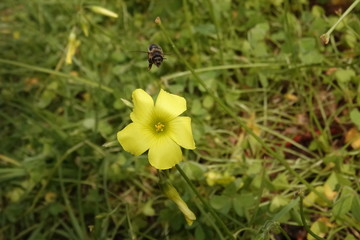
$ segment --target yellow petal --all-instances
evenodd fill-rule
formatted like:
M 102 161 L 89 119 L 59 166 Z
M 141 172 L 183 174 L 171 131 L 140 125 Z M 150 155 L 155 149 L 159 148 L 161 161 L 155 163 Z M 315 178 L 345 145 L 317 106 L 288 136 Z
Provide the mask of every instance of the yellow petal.
M 178 116 L 186 110 L 186 100 L 182 97 L 172 94 L 169 93 L 161 89 L 156 101 L 155 106 L 155 111 L 157 116 L 165 121 L 169 121 L 173 119 Z
M 187 149 L 195 149 L 195 144 L 192 133 L 191 122 L 191 118 L 189 117 L 178 117 L 169 122 L 168 121 L 169 134 L 170 138 L 174 140 L 178 145 Z
M 360 149 L 360 132 L 354 127 L 353 127 L 346 133 L 345 138 L 345 142 L 347 143 L 351 143 L 352 148 L 355 149 Z
M 152 166 L 158 169 L 167 169 L 171 168 L 182 160 L 182 153 L 180 147 L 170 138 L 166 136 L 161 136 L 163 137 L 157 137 L 150 147 L 148 155 L 149 161 Z
M 152 142 L 154 141 L 155 137 L 152 132 L 152 131 L 146 128 L 142 125 L 137 123 L 131 123 L 122 130 L 117 133 L 117 138 L 119 142 L 125 151 L 129 152 L 137 156 L 142 154 L 143 153 L 147 150 L 148 150 Z
M 214 186 L 216 182 L 216 180 L 219 174 L 214 172 L 207 172 L 206 174 L 205 172 L 206 180 L 207 184 L 210 186 Z
M 44 199 L 45 197 L 45 202 L 47 203 L 51 203 L 56 201 L 57 195 L 56 193 L 52 192 L 48 192 L 46 193 Z
M 324 193 L 329 200 L 331 201 L 336 197 L 337 193 L 338 192 L 332 191 L 331 187 L 327 184 L 324 184 Z
M 137 89 L 133 91 L 132 96 L 133 104 L 134 106 L 133 111 L 130 115 L 130 117 L 133 122 L 137 122 L 141 123 L 145 125 L 149 124 L 150 121 L 151 123 L 151 119 L 153 112 L 154 108 L 154 104 L 153 100 L 150 95 L 145 92 L 145 91 L 141 89 Z
M 294 101 L 294 102 L 298 101 L 298 97 L 295 95 L 291 93 L 287 93 L 286 95 L 285 93 L 285 99 L 289 100 L 290 101 Z

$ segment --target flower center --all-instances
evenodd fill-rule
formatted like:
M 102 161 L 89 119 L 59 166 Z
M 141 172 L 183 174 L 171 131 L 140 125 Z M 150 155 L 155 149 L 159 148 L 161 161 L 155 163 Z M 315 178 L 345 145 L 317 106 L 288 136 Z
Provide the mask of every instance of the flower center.
M 157 132 L 163 132 L 165 127 L 165 125 L 163 123 L 159 122 L 153 126 L 155 126 L 156 133 Z

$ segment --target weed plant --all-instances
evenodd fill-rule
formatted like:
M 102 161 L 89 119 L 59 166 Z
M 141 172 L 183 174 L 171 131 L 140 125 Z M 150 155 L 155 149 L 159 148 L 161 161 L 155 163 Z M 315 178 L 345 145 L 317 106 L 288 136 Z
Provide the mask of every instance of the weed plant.
M 0 8 L 0 239 L 85 239 L 197 239 L 342 239 L 351 240 L 360 239 L 360 107 L 360 30 L 359 7 L 352 8 L 327 37 L 330 43 L 324 45 L 320 36 L 328 31 L 353 1 L 228 0 L 134 1 L 27 0 L 1 0 Z M 131 93 L 139 87 L 155 97 L 162 88 L 187 100 L 187 116 L 191 117 L 196 150 L 183 150 L 184 160 L 175 169 L 163 171 L 197 218 L 190 227 L 177 206 L 164 195 L 159 184 L 160 173 L 149 165 L 146 154 L 136 157 L 124 151 L 116 140 L 116 134 L 129 123 Z M 146 51 L 151 42 L 160 45 L 164 51 L 166 58 L 160 67 L 148 71 L 147 54 L 136 51 Z M 225 226 L 218 225 L 212 210 Z M 162 24 L 153 22 L 159 15 Z

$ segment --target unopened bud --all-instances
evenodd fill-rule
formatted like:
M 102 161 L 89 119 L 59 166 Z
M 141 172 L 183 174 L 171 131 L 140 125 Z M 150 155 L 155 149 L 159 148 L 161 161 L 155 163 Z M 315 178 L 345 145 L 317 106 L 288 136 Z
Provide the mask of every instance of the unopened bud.
M 157 24 L 161 24 L 161 20 L 160 17 L 157 17 L 155 20 L 156 25 Z
M 81 16 L 80 18 L 80 22 L 81 28 L 85 36 L 88 37 L 89 35 L 89 25 L 87 21 L 84 16 Z
M 75 55 L 76 49 L 80 44 L 80 40 L 79 42 L 76 38 L 76 35 L 74 31 L 72 31 L 69 36 L 68 39 L 67 49 L 66 54 L 66 58 L 65 60 L 66 64 L 72 64 L 72 57 Z
M 107 9 L 99 6 L 90 6 L 89 9 L 94 12 L 99 14 L 114 18 L 118 18 L 118 14 Z
M 327 45 L 329 43 L 330 37 L 328 34 L 323 34 L 320 36 L 321 42 L 325 45 Z
M 187 205 L 182 199 L 177 191 L 173 186 L 168 183 L 165 183 L 163 186 L 163 191 L 165 195 L 177 205 L 179 209 L 183 214 L 188 225 L 191 226 L 194 220 L 195 222 L 196 218 L 196 217 L 194 213 L 189 209 Z

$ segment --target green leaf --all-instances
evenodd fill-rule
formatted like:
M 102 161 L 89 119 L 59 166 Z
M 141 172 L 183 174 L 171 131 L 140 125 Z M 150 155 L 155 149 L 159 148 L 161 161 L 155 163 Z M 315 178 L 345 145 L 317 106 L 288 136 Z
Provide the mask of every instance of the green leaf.
M 327 184 L 331 189 L 335 189 L 337 185 L 338 184 L 339 184 L 337 176 L 335 172 L 332 172 L 326 181 L 325 184 Z
M 206 24 L 202 24 L 195 26 L 195 31 L 200 34 L 206 36 L 211 36 L 209 37 L 213 36 L 214 38 L 216 31 L 216 29 L 214 25 L 209 23 L 204 23 Z
M 260 23 L 258 24 L 249 31 L 248 35 L 248 39 L 250 43 L 258 42 L 263 40 L 266 36 L 269 30 L 269 25 L 266 21 L 266 23 Z
M 235 197 L 237 195 L 237 191 L 244 186 L 244 183 L 242 179 L 240 178 L 238 178 L 236 179 L 227 185 L 226 186 L 223 192 L 223 195 L 226 195 L 230 197 Z
M 299 56 L 301 60 L 304 64 L 315 64 L 323 62 L 324 57 L 323 56 L 318 50 L 315 50 L 307 53 L 303 53 Z
M 360 130 L 360 111 L 358 109 L 355 109 L 351 110 L 350 114 L 350 118 L 352 122 L 356 125 L 359 130 Z
M 198 180 L 203 179 L 206 168 L 202 165 L 196 162 L 192 161 L 185 161 L 187 162 L 183 162 L 182 165 L 183 170 L 186 174 L 191 180 Z
M 357 36 L 359 35 L 355 34 L 354 34 L 353 30 L 351 30 L 353 31 L 347 30 L 344 37 L 345 41 L 350 48 L 355 48 L 357 45 L 357 40 L 358 42 Z
M 355 76 L 356 75 L 354 70 L 350 69 L 340 69 L 342 68 L 338 69 L 335 73 L 335 76 L 338 82 L 343 83 L 349 82 L 353 76 L 354 78 Z
M 300 40 L 299 45 L 299 49 L 301 53 L 307 53 L 312 52 L 315 48 L 316 50 L 316 43 L 314 38 L 303 38 L 301 39 Z
M 272 182 L 272 183 L 274 186 L 276 190 L 286 189 L 289 188 L 289 184 L 287 180 L 287 177 L 285 173 L 282 173 L 278 175 Z
M 229 197 L 225 196 L 218 195 L 214 195 L 210 200 L 210 203 L 213 208 L 225 214 L 227 214 L 229 211 L 232 205 L 231 203 L 231 199 Z
M 249 208 L 254 207 L 253 205 L 255 201 L 255 198 L 253 194 L 251 193 L 244 193 L 236 195 L 233 199 L 233 207 L 235 211 L 239 216 L 244 217 L 246 212 Z
M 65 207 L 61 204 L 58 202 L 54 202 L 48 205 L 48 210 L 51 215 L 56 216 L 63 212 L 64 210 L 65 212 Z
M 191 109 L 191 113 L 194 115 L 200 116 L 202 115 L 206 115 L 207 111 L 203 107 L 200 100 L 198 99 L 194 99 L 192 103 Z
M 6 196 L 7 199 L 11 202 L 19 202 L 25 194 L 25 190 L 24 189 L 19 187 L 16 187 L 14 188 L 10 191 L 7 192 L 5 196 Z
M 153 200 L 148 200 L 144 205 L 142 211 L 145 216 L 153 216 L 155 215 L 155 211 L 153 207 L 152 208 L 153 202 Z
M 47 85 L 45 91 L 43 91 L 39 100 L 37 103 L 38 107 L 43 108 L 47 107 L 54 99 L 56 97 L 56 93 L 58 89 L 58 82 L 54 81 Z
M 246 174 L 252 176 L 250 175 L 255 175 L 259 174 L 263 167 L 261 163 L 259 162 L 255 162 L 251 164 L 249 164 L 249 167 L 246 173 Z
M 346 237 L 345 236 L 344 240 L 357 240 L 352 234 L 348 233 Z
M 45 161 L 46 155 L 44 154 L 39 154 L 39 155 L 32 157 L 27 158 L 23 163 L 23 165 L 26 170 L 29 174 L 32 180 L 37 183 L 44 179 L 44 176 L 47 174 Z M 28 191 L 30 188 L 29 186 Z
M 203 100 L 202 104 L 204 108 L 209 109 L 211 109 L 214 105 L 214 100 L 210 95 L 206 95 L 203 99 Z
M 260 73 L 258 74 L 261 85 L 262 86 L 265 88 L 269 85 L 268 76 L 266 74 Z
M 317 220 L 319 221 L 314 222 L 311 226 L 310 229 L 317 235 L 321 237 L 326 236 L 324 235 L 328 232 L 328 228 L 324 222 Z M 308 234 L 308 239 L 311 240 L 315 239 L 315 238 Z
M 309 148 L 309 150 L 313 151 L 321 149 L 321 142 L 317 139 L 313 139 L 315 140 L 312 140 L 308 148 Z
M 2 215 L 3 219 L 5 219 L 11 222 L 16 223 L 17 220 L 18 222 L 20 218 L 19 217 L 23 216 L 23 215 L 26 210 L 24 207 L 25 206 L 21 203 L 12 203 L 14 204 L 9 204 L 2 209 Z
M 272 213 L 273 212 L 280 208 L 281 207 L 285 206 L 289 203 L 289 199 L 280 195 L 277 195 L 272 199 L 269 209 Z
M 360 199 L 359 195 L 355 195 L 352 202 L 351 210 L 352 214 L 356 220 L 360 222 Z
M 331 153 L 327 155 L 323 158 L 323 162 L 326 164 L 331 163 L 336 163 L 334 164 L 340 163 L 343 158 L 343 155 L 342 157 L 341 152 L 331 152 Z
M 345 174 L 340 173 L 336 173 L 336 177 L 338 182 L 341 186 L 351 186 L 351 182 L 348 178 L 343 175 Z M 351 164 L 344 164 L 348 166 Z
M 198 225 L 195 230 L 195 239 L 198 240 L 204 240 L 205 238 L 205 234 L 203 228 L 202 229 L 201 225 Z
M 289 213 L 291 209 L 292 209 L 299 203 L 299 199 L 296 199 L 292 200 L 284 207 L 277 213 L 274 215 L 272 220 L 275 221 L 279 221 L 279 219 L 283 218 L 285 215 Z
M 103 137 L 105 137 L 109 135 L 113 134 L 113 128 L 110 123 L 106 120 L 101 120 L 99 123 L 98 127 L 98 131 L 100 132 Z
M 352 202 L 354 197 L 354 193 L 353 192 L 350 188 L 346 187 L 345 187 L 342 192 L 340 197 L 336 202 L 332 210 L 333 213 L 335 217 L 342 217 L 349 212 L 352 206 Z
M 264 57 L 268 55 L 267 45 L 263 42 L 255 42 L 252 47 L 253 49 L 252 48 L 252 53 L 257 57 Z
M 94 129 L 95 125 L 95 123 L 96 123 L 94 118 L 86 118 L 88 119 L 84 119 L 83 122 L 83 126 L 88 129 Z

